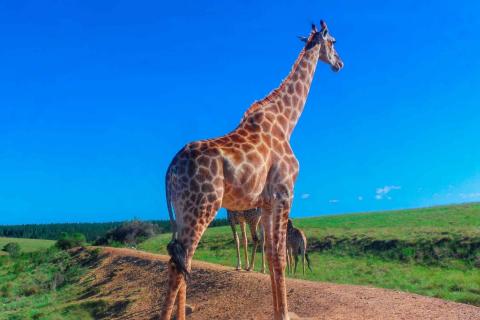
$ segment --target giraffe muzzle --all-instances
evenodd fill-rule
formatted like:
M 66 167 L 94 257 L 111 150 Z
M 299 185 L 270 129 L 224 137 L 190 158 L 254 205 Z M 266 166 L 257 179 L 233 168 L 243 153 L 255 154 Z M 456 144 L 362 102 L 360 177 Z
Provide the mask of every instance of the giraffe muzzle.
M 338 61 L 333 65 L 332 66 L 332 70 L 336 72 L 339 72 L 344 66 L 344 65 L 343 61 L 340 60 Z

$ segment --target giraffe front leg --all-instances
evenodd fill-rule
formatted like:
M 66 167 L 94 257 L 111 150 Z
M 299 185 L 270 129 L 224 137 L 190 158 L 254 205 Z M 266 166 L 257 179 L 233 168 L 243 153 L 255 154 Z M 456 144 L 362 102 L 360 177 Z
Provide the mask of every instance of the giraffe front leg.
M 265 273 L 265 234 L 263 224 L 261 219 L 260 222 L 260 244 L 261 248 L 262 260 L 261 273 Z
M 290 255 L 288 246 L 287 245 L 286 251 L 286 255 L 287 269 L 287 273 L 289 274 L 291 273 L 290 262 Z
M 298 259 L 298 255 L 299 254 L 295 253 L 295 269 L 293 269 L 293 274 L 297 274 L 297 269 Z
M 242 237 L 243 246 L 245 262 L 245 270 L 249 270 L 249 266 L 248 251 L 248 241 L 246 231 L 246 225 L 245 223 L 241 223 L 241 227 Z
M 294 260 L 293 255 L 293 249 L 291 248 L 290 247 L 287 251 L 287 255 L 289 266 L 290 271 L 293 275 Z
M 238 235 L 236 231 L 236 228 L 234 224 L 231 224 L 234 240 L 236 246 L 237 260 L 237 265 L 236 269 L 237 271 L 241 270 L 241 265 L 240 248 L 240 244 Z
M 306 262 L 305 255 L 305 251 L 304 249 L 302 256 L 302 263 L 303 275 L 305 275 L 305 266 Z
M 286 240 L 287 224 L 292 200 L 293 188 L 288 185 L 283 184 L 279 184 L 274 187 L 272 212 L 273 228 L 273 247 L 275 250 L 273 254 L 273 261 L 275 278 L 278 309 L 278 319 L 289 319 L 287 301 L 285 275 L 286 259 Z
M 273 307 L 274 315 L 274 319 L 278 319 L 279 317 L 277 298 L 277 293 L 276 284 L 274 271 L 273 257 L 274 253 L 273 236 L 273 232 L 272 223 L 273 225 L 271 210 L 267 208 L 262 216 L 262 222 L 264 229 L 264 251 L 265 253 L 270 275 L 272 290 Z

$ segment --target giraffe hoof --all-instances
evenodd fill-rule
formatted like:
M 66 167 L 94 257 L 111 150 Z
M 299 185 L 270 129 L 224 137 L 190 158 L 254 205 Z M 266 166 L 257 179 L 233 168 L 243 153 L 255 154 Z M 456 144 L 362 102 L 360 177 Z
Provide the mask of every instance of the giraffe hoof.
M 235 270 L 237 271 L 241 271 L 243 269 L 239 266 L 237 266 Z
M 299 316 L 292 312 L 289 312 L 288 315 L 288 319 L 293 320 L 300 320 L 301 318 Z
M 249 267 L 244 270 L 248 272 L 251 271 L 251 268 Z
M 194 312 L 195 308 L 191 305 L 187 304 L 185 306 L 185 315 L 189 316 L 190 315 Z M 177 315 L 174 315 L 172 318 L 172 320 L 177 320 Z

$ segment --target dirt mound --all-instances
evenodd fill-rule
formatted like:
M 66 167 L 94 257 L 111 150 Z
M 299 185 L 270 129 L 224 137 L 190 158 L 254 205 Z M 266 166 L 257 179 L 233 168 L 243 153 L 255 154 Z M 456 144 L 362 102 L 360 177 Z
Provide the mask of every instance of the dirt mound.
M 480 319 L 480 308 L 396 291 L 360 286 L 342 285 L 287 279 L 289 309 L 298 315 L 307 319 L 446 319 Z M 101 299 L 111 301 L 111 306 L 102 316 L 109 319 L 157 319 L 166 286 L 166 267 L 167 257 L 128 249 L 102 248 L 99 262 L 84 281 L 89 287 L 85 294 L 90 300 Z M 196 261 L 193 265 L 193 270 L 187 293 L 187 303 L 194 307 L 194 312 L 188 317 L 192 319 L 272 319 L 272 306 L 270 280 L 268 275 L 250 272 L 237 272 L 225 267 Z

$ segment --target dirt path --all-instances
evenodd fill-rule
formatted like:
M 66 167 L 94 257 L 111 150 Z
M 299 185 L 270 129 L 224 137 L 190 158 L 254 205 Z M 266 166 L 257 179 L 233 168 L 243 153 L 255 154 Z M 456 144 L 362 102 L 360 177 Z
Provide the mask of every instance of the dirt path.
M 361 286 L 343 285 L 287 279 L 289 309 L 305 319 L 404 319 L 408 320 L 417 319 L 467 319 L 476 320 L 480 319 L 480 308 L 402 292 Z M 108 319 L 156 319 L 165 290 L 167 257 L 128 249 L 103 248 L 100 262 L 94 269 L 90 275 L 91 294 L 86 296 L 90 299 L 108 299 L 113 305 L 107 312 Z M 237 272 L 222 266 L 196 261 L 193 265 L 193 270 L 187 293 L 187 303 L 194 307 L 194 312 L 188 317 L 192 319 L 272 319 L 270 283 L 269 276 L 257 273 Z

